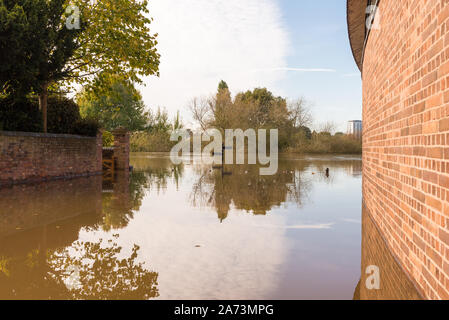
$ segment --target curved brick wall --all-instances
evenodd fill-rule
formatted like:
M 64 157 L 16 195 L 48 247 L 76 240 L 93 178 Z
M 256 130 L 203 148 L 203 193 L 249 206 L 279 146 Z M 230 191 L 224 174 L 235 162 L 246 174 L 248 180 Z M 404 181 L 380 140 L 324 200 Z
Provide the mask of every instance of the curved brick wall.
M 449 8 L 449 0 L 381 0 L 379 6 L 381 30 L 371 30 L 365 51 L 363 66 L 363 93 L 364 147 L 363 190 L 365 202 L 370 214 L 385 238 L 389 248 L 419 289 L 424 297 L 434 299 L 449 299 Z

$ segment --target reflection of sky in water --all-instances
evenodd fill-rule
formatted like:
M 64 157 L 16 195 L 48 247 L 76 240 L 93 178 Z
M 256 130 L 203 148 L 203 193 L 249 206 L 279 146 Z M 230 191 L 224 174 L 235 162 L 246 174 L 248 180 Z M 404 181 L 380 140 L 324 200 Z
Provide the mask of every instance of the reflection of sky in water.
M 127 253 L 134 244 L 140 245 L 139 259 L 152 270 L 158 272 L 159 293 L 161 299 L 252 299 L 275 298 L 351 298 L 360 275 L 360 233 L 361 179 L 349 173 L 354 169 L 344 161 L 327 162 L 323 165 L 331 168 L 331 177 L 327 178 L 320 172 L 322 164 L 313 159 L 302 172 L 297 171 L 296 176 L 309 183 L 300 208 L 290 195 L 288 201 L 274 207 L 264 215 L 253 215 L 242 210 L 237 210 L 233 204 L 227 217 L 221 224 L 217 217 L 216 210 L 211 206 L 193 207 L 190 199 L 193 185 L 201 175 L 194 166 L 185 166 L 178 188 L 170 177 L 164 190 L 149 190 L 143 200 L 140 208 L 126 228 L 111 232 L 119 234 L 118 243 Z M 80 235 L 81 239 L 89 240 L 100 237 L 105 238 L 104 234 L 84 231 Z
M 136 243 L 141 247 L 140 256 L 151 269 L 159 272 L 159 291 L 162 299 L 186 298 L 191 299 L 226 299 L 250 297 L 269 298 L 268 294 L 274 290 L 280 278 L 279 269 L 287 254 L 287 244 L 283 235 L 286 231 L 281 228 L 253 228 L 254 220 L 260 220 L 271 225 L 283 225 L 284 217 L 276 215 L 256 217 L 233 210 L 225 223 L 219 223 L 215 212 L 211 209 L 193 209 L 187 205 L 189 184 L 182 184 L 178 193 L 173 185 L 168 186 L 166 192 L 157 196 L 150 194 L 143 202 L 138 216 L 124 229 L 116 232 L 120 234 L 119 245 L 127 248 Z M 80 234 L 82 239 L 91 239 L 89 232 Z

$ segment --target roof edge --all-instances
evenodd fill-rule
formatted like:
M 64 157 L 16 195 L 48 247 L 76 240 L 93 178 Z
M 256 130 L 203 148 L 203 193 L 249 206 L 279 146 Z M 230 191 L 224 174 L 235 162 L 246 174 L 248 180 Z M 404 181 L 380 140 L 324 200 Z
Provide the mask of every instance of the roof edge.
M 365 45 L 366 35 L 366 11 L 368 4 L 368 0 L 347 0 L 347 22 L 348 32 L 352 53 L 355 61 L 360 71 L 362 71 L 363 67 L 363 58 Z

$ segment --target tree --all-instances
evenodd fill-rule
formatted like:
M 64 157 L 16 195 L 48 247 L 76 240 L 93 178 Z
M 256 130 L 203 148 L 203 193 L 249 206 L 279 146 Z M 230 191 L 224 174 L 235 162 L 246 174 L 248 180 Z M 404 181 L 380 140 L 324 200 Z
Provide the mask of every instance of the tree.
M 21 0 L 5 0 L 0 3 L 0 14 L 2 18 L 0 23 L 1 37 L 1 51 L 7 56 L 12 53 L 3 63 L 1 80 L 2 90 L 8 92 L 22 95 L 33 89 L 39 96 L 39 104 L 42 114 L 44 132 L 47 132 L 47 106 L 48 88 L 55 82 L 64 78 L 67 74 L 66 66 L 70 57 L 74 54 L 78 45 L 77 40 L 83 29 L 70 30 L 66 28 L 63 22 L 65 15 L 65 6 L 66 0 L 37 0 L 33 1 Z
M 213 115 L 213 119 L 209 125 L 220 130 L 224 133 L 224 130 L 228 129 L 233 127 L 233 116 L 234 116 L 232 112 L 233 108 L 233 103 L 232 99 L 231 94 L 226 83 L 223 81 L 219 83 L 219 88 L 215 97 L 209 100 L 209 104 L 211 111 Z
M 225 89 L 229 89 L 228 85 L 227 84 L 224 80 L 221 80 L 218 87 L 218 91 L 220 91 Z
M 200 98 L 194 97 L 191 101 L 188 107 L 190 110 L 192 114 L 193 120 L 197 122 L 200 126 L 203 131 L 205 131 L 209 128 L 209 124 L 211 120 L 211 110 L 210 103 L 211 103 L 210 99 L 205 98 L 205 97 Z
M 320 133 L 324 134 L 333 135 L 331 134 L 335 131 L 336 125 L 334 122 L 330 121 L 329 121 L 321 124 L 319 130 Z
M 173 121 L 172 129 L 173 131 L 178 130 L 183 128 L 184 126 L 181 119 L 179 110 L 177 113 Z
M 124 80 L 117 76 L 110 77 L 106 75 L 102 75 L 96 80 L 96 85 L 85 89 L 78 95 L 77 101 L 80 106 L 81 115 L 85 117 L 97 119 L 104 129 L 111 131 L 119 127 L 124 127 L 131 131 L 137 131 L 146 129 L 149 125 L 151 115 L 147 112 L 140 93 L 130 81 Z
M 244 104 L 252 104 L 254 108 L 253 112 L 249 115 L 250 127 L 255 128 L 268 128 L 277 127 L 285 125 L 286 117 L 288 115 L 287 104 L 285 99 L 281 97 L 275 97 L 270 91 L 265 88 L 257 88 L 252 91 L 247 91 L 247 92 L 238 94 L 235 99 L 236 103 L 240 102 Z
M 274 96 L 270 91 L 265 88 L 257 88 L 252 91 L 238 93 L 233 100 L 227 85 L 222 81 L 219 85 L 218 92 L 211 98 L 195 98 L 189 106 L 194 120 L 199 123 L 203 130 L 214 128 L 220 130 L 223 134 L 225 129 L 234 129 L 238 128 L 243 130 L 250 129 L 279 129 L 279 148 L 287 148 L 293 134 L 293 130 L 292 121 L 289 117 L 289 112 L 287 108 L 287 103 L 284 98 Z
M 302 97 L 298 99 L 290 102 L 289 101 L 288 108 L 290 113 L 290 117 L 293 123 L 296 128 L 305 127 L 309 127 L 312 125 L 313 119 L 310 109 L 306 100 Z
M 1 75 L 2 91 L 25 78 L 29 79 L 24 90 L 29 88 L 38 94 L 40 107 L 43 115 L 44 131 L 46 131 L 46 112 L 48 88 L 61 80 L 66 86 L 74 83 L 91 84 L 97 74 L 119 74 L 129 81 L 141 83 L 141 76 L 159 75 L 159 55 L 156 49 L 156 34 L 151 34 L 149 27 L 152 19 L 148 17 L 148 0 L 137 1 L 133 0 L 72 1 L 73 5 L 67 0 L 3 0 L 0 4 L 0 51 L 5 52 L 10 47 L 14 48 L 14 55 L 6 61 L 8 66 L 1 69 L 12 71 L 10 76 Z M 15 24 L 10 28 L 18 34 L 18 38 L 8 33 L 10 20 Z M 16 52 L 23 47 L 24 53 Z
M 269 91 L 265 88 L 258 88 L 251 91 L 239 93 L 232 99 L 231 94 L 226 84 L 223 80 L 219 85 L 218 92 L 211 98 L 194 98 L 189 106 L 194 120 L 198 122 L 203 130 L 213 127 L 218 129 L 247 128 L 254 128 L 252 129 L 264 128 L 268 129 L 286 125 L 289 121 L 288 116 L 287 104 L 285 99 L 281 97 L 276 97 Z
M 159 106 L 156 114 L 152 117 L 150 127 L 150 131 L 159 133 L 168 134 L 172 127 L 171 123 L 170 125 L 168 114 L 165 108 L 162 108 L 162 110 Z
M 25 11 L 30 12 L 36 12 L 41 4 L 37 1 L 28 2 L 26 10 L 24 10 L 23 5 L 17 1 L 5 0 L 0 2 L 0 93 L 7 95 L 14 93 L 27 93 L 32 86 L 33 74 L 37 72 L 38 68 L 37 59 L 33 59 L 35 50 L 32 50 L 39 48 L 40 43 L 37 41 L 28 41 L 33 36 L 33 29 L 31 25 L 28 21 L 29 18 L 36 18 L 35 14 L 26 15 Z
M 312 139 L 312 132 L 310 128 L 306 126 L 302 126 L 298 128 L 300 133 L 304 134 L 305 138 L 308 140 Z

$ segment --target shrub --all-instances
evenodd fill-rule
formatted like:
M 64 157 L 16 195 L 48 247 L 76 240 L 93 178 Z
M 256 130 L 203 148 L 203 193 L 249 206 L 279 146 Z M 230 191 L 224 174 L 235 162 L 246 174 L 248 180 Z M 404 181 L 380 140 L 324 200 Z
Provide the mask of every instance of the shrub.
M 47 124 L 49 133 L 63 134 L 72 133 L 77 130 L 75 127 L 76 125 L 80 126 L 84 126 L 80 124 L 81 118 L 78 105 L 72 100 L 67 98 L 62 97 L 49 97 L 48 102 L 48 109 L 47 114 L 48 120 Z
M 99 124 L 97 120 L 90 118 L 84 118 L 86 119 L 81 119 L 79 120 L 74 124 L 70 133 L 78 135 L 95 137 L 97 134 L 99 128 Z
M 24 99 L 20 101 L 15 101 L 8 97 L 0 99 L 0 130 L 9 131 L 42 132 L 42 117 L 38 104 Z
M 170 133 L 166 132 L 155 131 L 153 132 L 137 132 L 132 134 L 130 140 L 130 147 L 132 152 L 169 152 L 176 142 L 170 141 Z
M 305 136 L 297 136 L 295 142 L 295 146 L 287 150 L 290 152 L 304 153 L 317 154 L 326 154 L 330 153 L 339 154 L 358 154 L 362 153 L 362 144 L 360 140 L 357 140 L 349 136 L 342 134 L 337 134 L 333 136 L 327 133 L 314 133 L 312 139 L 308 140 Z
M 99 127 L 98 122 L 94 120 L 81 118 L 78 105 L 72 100 L 64 97 L 52 96 L 48 98 L 47 117 L 47 128 L 49 133 L 64 134 L 74 134 L 91 136 L 95 136 Z M 15 100 L 10 97 L 4 97 L 0 99 L 0 130 L 11 131 L 38 132 L 42 132 L 42 115 L 39 109 L 39 105 L 37 99 L 24 99 Z

